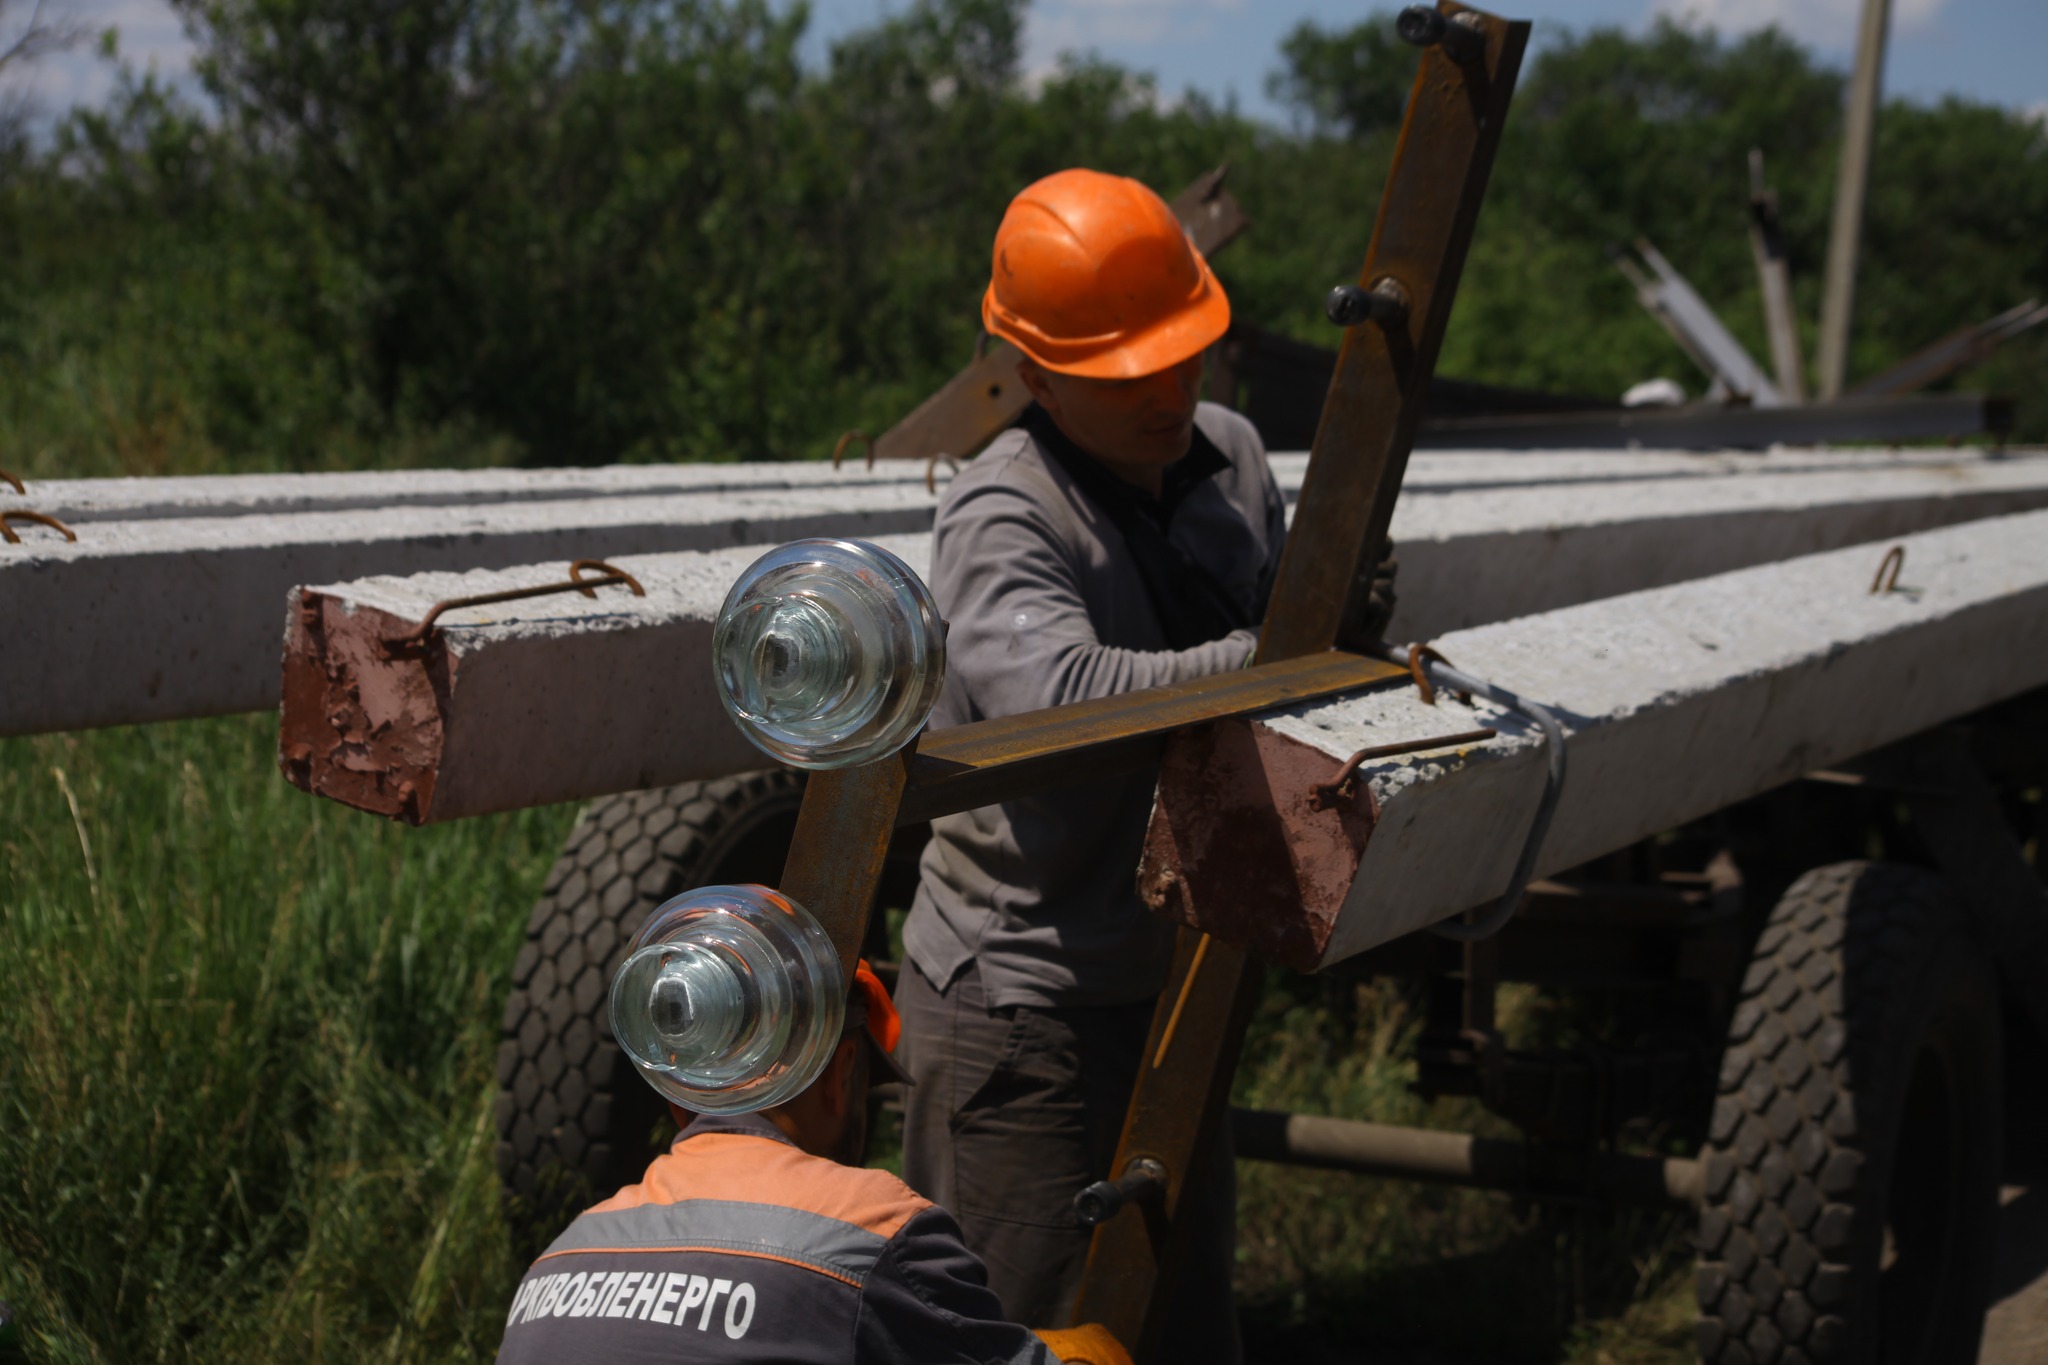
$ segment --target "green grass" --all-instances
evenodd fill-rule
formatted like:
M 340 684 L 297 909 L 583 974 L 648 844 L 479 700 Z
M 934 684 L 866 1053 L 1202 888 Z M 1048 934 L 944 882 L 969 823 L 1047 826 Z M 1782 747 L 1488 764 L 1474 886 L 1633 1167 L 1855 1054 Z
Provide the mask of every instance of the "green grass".
M 493 1351 L 515 1267 L 498 1213 L 488 1111 L 495 1022 L 516 937 L 570 813 L 551 809 L 422 832 L 386 825 L 292 791 L 270 767 L 271 722 L 252 717 L 0 743 L 0 1211 L 0 1295 L 17 1305 L 27 1358 L 37 1361 L 475 1359 Z
M 0 1297 L 17 1307 L 25 1361 L 487 1360 L 519 1271 L 497 1199 L 489 1112 L 496 1025 L 520 928 L 573 812 L 554 808 L 416 831 L 304 797 L 275 775 L 267 716 L 0 741 Z M 1368 1341 L 1397 1361 L 1677 1362 L 1687 1360 L 1691 1305 L 1681 1229 L 1652 1219 L 1551 1219 L 1495 1195 L 1243 1164 L 1239 1285 L 1256 1338 L 1303 1362 Z M 1408 1093 L 1414 1015 L 1396 990 L 1276 980 L 1256 1023 L 1239 1083 L 1239 1102 L 1388 1121 L 1503 1131 L 1472 1104 L 1426 1106 Z M 1511 999 L 1507 1022 L 1532 1012 Z

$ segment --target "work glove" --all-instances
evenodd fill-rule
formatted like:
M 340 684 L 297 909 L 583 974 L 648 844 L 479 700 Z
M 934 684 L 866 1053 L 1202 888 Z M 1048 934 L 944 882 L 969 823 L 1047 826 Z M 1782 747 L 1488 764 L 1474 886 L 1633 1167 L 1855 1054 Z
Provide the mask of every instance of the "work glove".
M 1093 1323 L 1065 1329 L 1037 1329 L 1035 1333 L 1064 1365 L 1131 1365 L 1131 1357 L 1118 1340 L 1102 1325 Z
M 1371 570 L 1367 592 L 1356 598 L 1351 619 L 1345 623 L 1339 643 L 1347 648 L 1360 649 L 1381 641 L 1394 613 L 1397 599 L 1395 585 L 1399 562 L 1391 537 L 1383 541 L 1380 557 Z

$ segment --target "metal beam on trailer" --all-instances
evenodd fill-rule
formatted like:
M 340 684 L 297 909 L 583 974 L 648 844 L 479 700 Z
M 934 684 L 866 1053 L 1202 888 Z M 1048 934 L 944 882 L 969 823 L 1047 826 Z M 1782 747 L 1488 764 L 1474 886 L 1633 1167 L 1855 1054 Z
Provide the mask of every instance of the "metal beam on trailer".
M 427 822 L 749 770 L 765 762 L 723 715 L 708 667 L 678 661 L 703 660 L 725 591 L 758 553 L 756 548 L 610 560 L 645 586 L 644 598 L 616 588 L 448 611 L 423 649 L 389 654 L 379 642 L 411 633 L 439 601 L 560 581 L 561 563 L 498 572 L 381 578 L 300 590 L 291 619 L 281 745 L 289 775 L 307 789 L 393 817 Z M 1406 498 L 1394 526 L 1403 559 L 1396 637 L 1415 638 L 1772 560 L 2048 504 L 2048 458 L 1949 462 L 1929 466 L 1689 479 L 1675 499 L 1672 477 L 1548 487 L 1468 487 Z M 929 535 L 881 538 L 916 569 L 929 564 Z M 927 752 L 950 741 L 942 731 L 926 737 Z
M 1468 1134 L 1270 1111 L 1234 1109 L 1229 1114 L 1236 1158 L 1380 1177 L 1496 1190 L 1534 1198 L 1596 1199 L 1656 1208 L 1697 1208 L 1702 1198 L 1701 1168 L 1697 1159 L 1627 1155 L 1595 1150 L 1551 1150 L 1517 1139 L 1484 1138 Z
M 1849 390 L 1849 398 L 1896 395 L 1916 391 L 1987 359 L 2004 343 L 2048 321 L 2048 306 L 2031 299 L 1985 321 L 1961 329 Z
M 1636 289 L 1638 300 L 1715 381 L 1715 392 L 1735 395 L 1760 408 L 1777 408 L 1784 403 L 1777 387 L 1694 288 L 1647 239 L 1639 239 L 1635 247 L 1652 273 L 1647 275 L 1623 254 L 1613 259 Z
M 1777 195 L 1766 182 L 1761 148 L 1752 148 L 1749 155 L 1751 184 L 1749 233 L 1778 387 L 1786 402 L 1797 405 L 1807 401 L 1804 367 L 1792 297 L 1787 250 L 1780 223 Z
M 1458 667 L 1551 707 L 1564 725 L 1570 775 L 1534 872 L 1552 874 L 2048 682 L 2048 510 L 1923 532 L 1900 540 L 1904 564 L 1893 589 L 1872 591 L 1882 558 L 1874 546 L 1849 548 L 1453 633 L 1436 644 Z M 1168 745 L 1140 880 L 1149 900 L 1209 932 L 1307 971 L 1322 967 L 1498 898 L 1545 787 L 1545 745 L 1532 724 L 1483 700 L 1469 707 L 1440 695 L 1434 707 L 1408 686 L 1185 733 Z M 1314 800 L 1351 753 L 1386 741 L 1474 728 L 1494 728 L 1496 738 L 1360 764 L 1351 800 Z M 1204 842 L 1223 821 L 1239 851 L 1252 839 L 1286 846 L 1278 863 L 1251 877 Z

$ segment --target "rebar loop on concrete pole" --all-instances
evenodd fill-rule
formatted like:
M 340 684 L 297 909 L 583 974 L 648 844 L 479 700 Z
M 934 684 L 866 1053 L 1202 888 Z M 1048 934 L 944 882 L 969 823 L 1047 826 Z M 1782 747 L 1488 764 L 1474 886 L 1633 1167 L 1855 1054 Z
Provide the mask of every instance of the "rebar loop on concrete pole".
M 1840 397 L 1846 381 L 1849 335 L 1853 318 L 1855 279 L 1889 19 L 1889 0 L 1864 0 L 1856 61 L 1851 83 L 1830 237 L 1818 361 L 1818 396 L 1822 402 Z

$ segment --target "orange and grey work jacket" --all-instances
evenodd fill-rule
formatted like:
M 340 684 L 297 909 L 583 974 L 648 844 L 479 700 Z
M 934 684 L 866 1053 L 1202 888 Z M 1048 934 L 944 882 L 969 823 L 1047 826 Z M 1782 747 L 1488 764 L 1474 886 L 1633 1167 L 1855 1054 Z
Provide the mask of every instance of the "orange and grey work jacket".
M 1004 1321 L 982 1265 L 966 1248 L 953 1218 L 886 1172 L 849 1167 L 804 1153 L 759 1115 L 700 1117 L 647 1170 L 644 1180 L 582 1214 L 534 1264 L 516 1292 L 498 1359 L 501 1365 L 677 1361 L 810 1363 L 975 1361 L 1054 1365 L 1056 1358 L 1025 1328 Z

